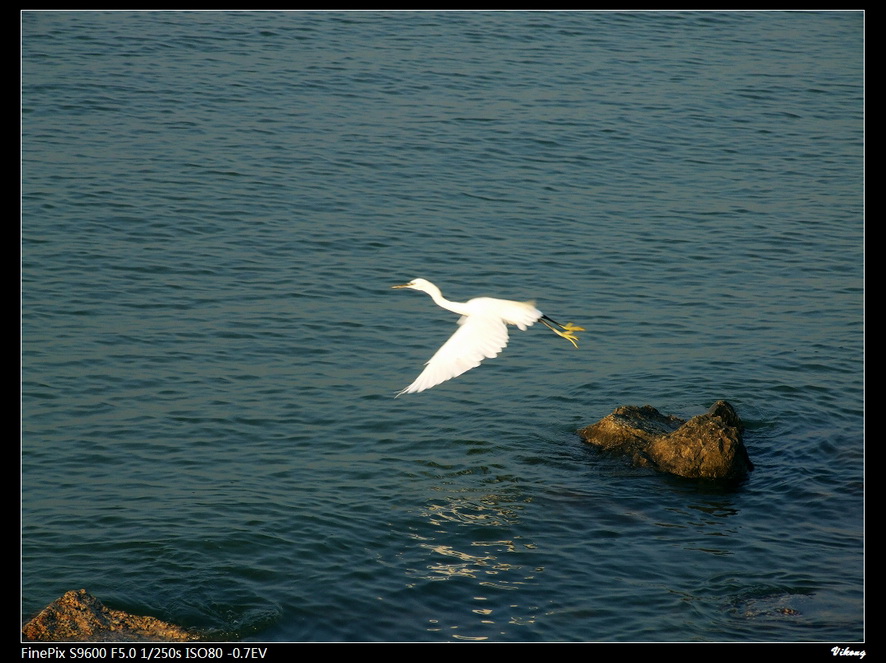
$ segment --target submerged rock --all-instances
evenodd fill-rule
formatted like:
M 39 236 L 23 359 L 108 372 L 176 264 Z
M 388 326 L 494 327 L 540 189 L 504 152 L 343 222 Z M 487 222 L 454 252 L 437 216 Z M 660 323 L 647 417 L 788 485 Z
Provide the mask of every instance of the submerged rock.
M 123 611 L 109 609 L 83 589 L 69 591 L 50 604 L 23 627 L 22 634 L 24 640 L 39 641 L 190 641 L 199 639 L 195 633 L 152 617 L 131 615 Z
M 727 401 L 718 401 L 706 413 L 685 421 L 672 415 L 665 415 L 649 405 L 620 407 L 598 422 L 577 432 L 587 442 L 609 451 L 626 454 L 631 457 L 635 465 L 652 467 L 658 470 L 690 478 L 723 479 L 731 480 L 744 478 L 753 468 L 742 439 L 743 425 L 738 415 Z

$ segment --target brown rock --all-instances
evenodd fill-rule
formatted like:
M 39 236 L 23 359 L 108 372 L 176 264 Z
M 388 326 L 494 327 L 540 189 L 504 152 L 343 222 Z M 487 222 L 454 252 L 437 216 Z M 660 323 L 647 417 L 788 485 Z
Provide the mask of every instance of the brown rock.
M 109 609 L 83 589 L 69 591 L 50 604 L 22 628 L 23 640 L 42 641 L 189 641 L 200 639 L 195 633 L 152 617 L 131 615 L 123 611 Z
M 579 435 L 587 442 L 607 450 L 628 455 L 636 465 L 653 467 L 659 470 L 690 478 L 723 479 L 742 479 L 753 469 L 742 439 L 743 426 L 735 410 L 725 401 L 718 401 L 706 413 L 685 421 L 672 415 L 664 415 L 651 406 L 623 406 L 595 424 L 579 430 Z

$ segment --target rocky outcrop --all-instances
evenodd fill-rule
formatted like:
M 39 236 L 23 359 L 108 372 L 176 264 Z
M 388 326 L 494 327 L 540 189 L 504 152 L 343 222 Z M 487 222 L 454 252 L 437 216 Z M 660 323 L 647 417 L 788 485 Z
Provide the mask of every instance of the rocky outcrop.
M 152 617 L 131 615 L 123 611 L 109 609 L 83 589 L 69 591 L 50 604 L 23 627 L 22 636 L 24 640 L 37 641 L 147 641 L 158 642 L 191 641 L 200 639 L 195 633 Z
M 577 432 L 587 442 L 606 450 L 628 455 L 636 465 L 650 467 L 684 477 L 733 480 L 745 478 L 753 467 L 743 442 L 743 424 L 735 411 L 727 401 L 718 401 L 706 413 L 685 421 L 672 415 L 665 415 L 649 405 L 620 407 L 598 422 Z

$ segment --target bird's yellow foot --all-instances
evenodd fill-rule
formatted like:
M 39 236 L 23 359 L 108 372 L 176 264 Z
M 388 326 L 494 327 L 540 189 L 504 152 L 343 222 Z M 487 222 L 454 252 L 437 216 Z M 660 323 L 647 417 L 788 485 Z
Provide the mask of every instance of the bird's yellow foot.
M 576 332 L 581 331 L 585 331 L 585 329 L 570 322 L 565 325 L 556 322 L 545 317 L 540 321 L 557 334 L 572 343 L 574 347 L 578 348 Z M 558 330 L 554 325 L 559 326 L 563 331 Z
M 570 341 L 574 347 L 578 348 L 577 337 L 574 332 L 582 329 L 581 328 L 568 330 L 564 332 L 551 328 L 557 334 L 565 339 Z

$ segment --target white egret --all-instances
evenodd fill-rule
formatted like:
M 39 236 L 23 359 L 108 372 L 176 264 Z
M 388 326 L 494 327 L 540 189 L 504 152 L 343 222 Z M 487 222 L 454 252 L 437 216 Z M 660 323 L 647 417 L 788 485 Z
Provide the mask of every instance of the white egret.
M 485 297 L 474 298 L 466 302 L 451 302 L 443 297 L 440 288 L 421 277 L 402 285 L 391 286 L 395 288 L 409 288 L 427 293 L 438 306 L 463 316 L 458 320 L 459 328 L 439 349 L 426 364 L 425 368 L 415 381 L 397 394 L 421 392 L 462 374 L 479 365 L 483 359 L 496 357 L 508 343 L 508 323 L 524 331 L 538 320 L 560 336 L 568 340 L 577 348 L 576 332 L 585 329 L 570 323 L 562 325 L 548 317 L 535 307 L 534 302 L 521 302 Z

